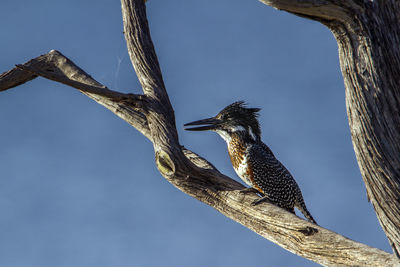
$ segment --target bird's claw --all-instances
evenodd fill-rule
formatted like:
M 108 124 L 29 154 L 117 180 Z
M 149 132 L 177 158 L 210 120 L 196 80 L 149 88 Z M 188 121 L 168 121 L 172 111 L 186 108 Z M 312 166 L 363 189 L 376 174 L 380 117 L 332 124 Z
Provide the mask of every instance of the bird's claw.
M 253 201 L 251 204 L 253 206 L 255 206 L 263 202 L 270 202 L 268 196 L 263 196 L 265 197 L 262 197 Z
M 250 187 L 248 188 L 246 188 L 239 191 L 241 193 L 245 194 L 252 193 L 256 193 L 260 194 L 260 193 L 257 189 Z

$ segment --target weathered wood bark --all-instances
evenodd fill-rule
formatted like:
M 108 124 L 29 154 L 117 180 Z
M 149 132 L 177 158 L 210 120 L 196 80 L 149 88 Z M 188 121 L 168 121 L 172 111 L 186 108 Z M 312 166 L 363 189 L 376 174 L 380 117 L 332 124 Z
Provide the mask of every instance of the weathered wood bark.
M 381 224 L 395 253 L 399 258 L 400 248 L 400 1 L 396 0 L 370 1 L 323 1 L 315 0 L 305 1 L 283 0 L 260 0 L 266 4 L 305 17 L 319 21 L 331 29 L 338 43 L 340 63 L 346 89 L 346 103 L 353 144 L 363 179 L 366 186 L 368 198 L 372 203 Z
M 130 57 L 144 91 L 143 95 L 124 94 L 112 91 L 96 81 L 60 53 L 54 50 L 0 75 L 0 91 L 12 88 L 39 76 L 72 86 L 110 110 L 136 128 L 153 143 L 157 167 L 162 175 L 175 186 L 184 192 L 213 207 L 225 215 L 273 242 L 294 253 L 324 265 L 349 265 L 394 266 L 400 264 L 397 258 L 390 254 L 363 244 L 358 243 L 328 230 L 305 221 L 277 207 L 267 203 L 257 206 L 249 205 L 258 197 L 251 194 L 242 194 L 238 191 L 244 188 L 241 184 L 223 175 L 204 159 L 179 145 L 173 110 L 170 104 L 149 32 L 143 0 L 121 0 L 125 34 Z

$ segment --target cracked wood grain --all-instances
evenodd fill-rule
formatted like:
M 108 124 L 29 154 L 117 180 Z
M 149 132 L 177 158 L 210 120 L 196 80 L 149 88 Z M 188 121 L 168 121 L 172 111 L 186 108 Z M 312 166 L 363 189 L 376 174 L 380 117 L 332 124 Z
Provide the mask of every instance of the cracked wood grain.
M 400 114 L 400 1 L 393 0 L 379 1 L 346 1 L 328 0 L 324 1 L 314 0 L 299 1 L 291 0 L 260 0 L 264 3 L 300 16 L 319 21 L 328 27 L 334 35 L 338 43 L 340 64 L 346 90 L 346 102 L 347 110 L 354 149 L 367 192 L 368 199 L 372 203 L 380 223 L 387 236 L 395 254 L 400 258 Z
M 324 1 L 310 0 L 306 1 L 284 0 L 260 0 L 266 4 L 311 19 L 319 21 L 327 26 L 333 33 L 338 43 L 340 64 L 346 89 L 346 102 L 348 118 L 354 149 L 367 192 L 368 198 L 374 208 L 379 221 L 386 234 L 395 254 L 400 258 L 400 115 L 400 2 L 395 0 L 379 1 Z
M 177 188 L 214 208 L 226 216 L 234 220 L 267 239 L 296 254 L 326 266 L 346 265 L 351 266 L 395 266 L 400 263 L 394 256 L 381 250 L 356 242 L 324 228 L 310 223 L 282 209 L 267 203 L 257 206 L 250 205 L 258 197 L 253 194 L 242 194 L 238 191 L 244 188 L 241 184 L 220 173 L 211 163 L 180 145 L 175 125 L 174 115 L 162 77 L 156 54 L 151 39 L 146 16 L 145 6 L 142 0 L 121 0 L 125 36 L 132 63 L 141 83 L 144 95 L 124 94 L 110 90 L 96 81 L 59 52 L 52 50 L 48 54 L 41 56 L 0 75 L 0 92 L 12 88 L 39 76 L 72 86 L 113 112 L 138 130 L 153 143 L 157 165 L 162 175 Z M 302 15 L 315 18 L 315 12 Z M 323 17 L 324 24 L 328 20 Z M 307 3 L 313 1 L 298 1 Z

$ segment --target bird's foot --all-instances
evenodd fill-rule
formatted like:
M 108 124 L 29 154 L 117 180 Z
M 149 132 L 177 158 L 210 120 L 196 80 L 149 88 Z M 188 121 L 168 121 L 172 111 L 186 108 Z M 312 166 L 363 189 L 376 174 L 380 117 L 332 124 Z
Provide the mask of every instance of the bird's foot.
M 266 202 L 271 203 L 271 202 L 268 197 L 269 196 L 264 196 L 252 202 L 252 206 L 255 206 L 263 202 Z
M 257 189 L 250 187 L 248 188 L 246 188 L 239 191 L 239 192 L 244 194 L 253 193 L 261 194 Z
M 315 234 L 318 233 L 318 229 L 311 227 L 308 226 L 304 228 L 299 230 L 297 230 L 307 236 L 310 236 Z

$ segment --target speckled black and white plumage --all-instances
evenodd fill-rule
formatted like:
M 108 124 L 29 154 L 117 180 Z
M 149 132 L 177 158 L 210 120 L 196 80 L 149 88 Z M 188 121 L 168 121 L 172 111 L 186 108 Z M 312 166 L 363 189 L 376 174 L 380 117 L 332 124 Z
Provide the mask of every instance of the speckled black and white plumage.
M 276 159 L 271 150 L 263 142 L 258 142 L 249 145 L 247 158 L 249 167 L 252 169 L 254 182 L 268 198 L 269 201 L 293 213 L 294 213 L 294 207 L 298 208 L 309 221 L 315 223 L 315 221 L 306 207 L 302 194 L 298 185 L 290 173 L 280 161 Z
M 205 126 L 185 129 L 188 130 L 198 131 L 209 130 L 217 132 L 226 142 L 233 167 L 240 178 L 247 184 L 258 191 L 267 201 L 287 210 L 294 213 L 294 207 L 298 208 L 310 222 L 316 223 L 306 207 L 302 194 L 298 185 L 290 173 L 285 167 L 274 155 L 267 145 L 261 141 L 261 132 L 257 118 L 259 109 L 257 108 L 247 108 L 242 100 L 228 106 L 218 113 L 215 117 L 186 124 L 184 126 L 195 125 L 200 125 L 209 124 Z

